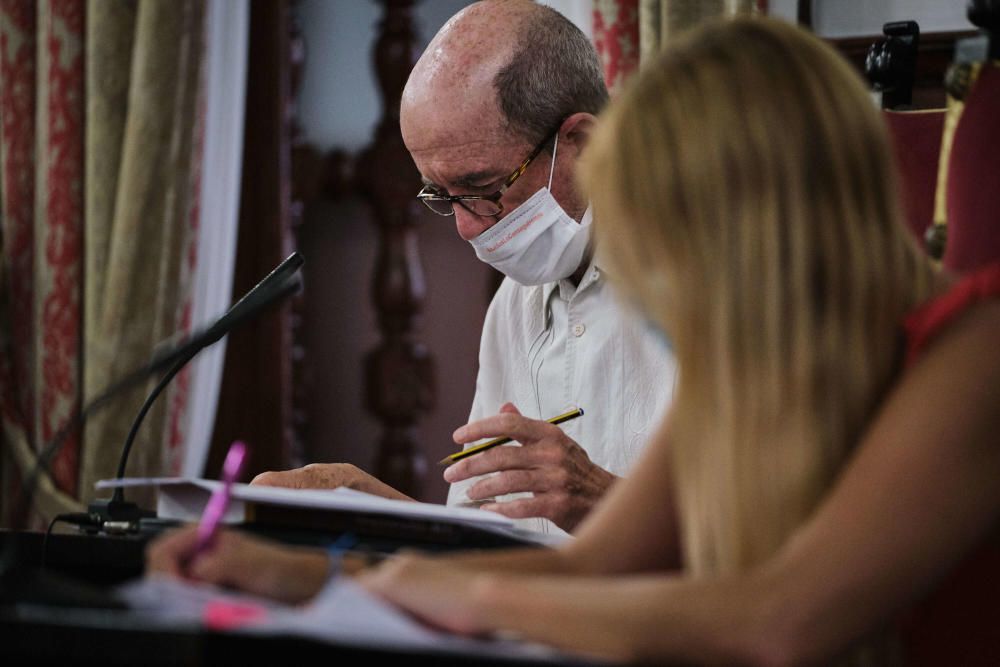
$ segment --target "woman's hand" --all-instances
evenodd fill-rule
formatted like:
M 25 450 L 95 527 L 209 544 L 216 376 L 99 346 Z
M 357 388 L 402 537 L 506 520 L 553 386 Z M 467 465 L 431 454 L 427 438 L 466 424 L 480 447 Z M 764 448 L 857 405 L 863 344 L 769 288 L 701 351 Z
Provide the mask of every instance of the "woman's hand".
M 157 573 L 180 578 L 199 581 L 260 595 L 291 604 L 302 603 L 314 596 L 323 586 L 329 574 L 330 562 L 326 553 L 320 550 L 282 546 L 234 531 L 221 530 L 210 549 L 195 557 L 194 552 L 197 539 L 197 527 L 192 526 L 167 533 L 150 543 L 146 550 L 146 575 Z
M 369 591 L 410 613 L 430 625 L 453 633 L 465 635 L 481 635 L 493 630 L 482 613 L 481 594 L 492 577 L 428 558 L 410 555 L 399 555 L 388 560 L 379 566 L 364 572 L 356 578 Z

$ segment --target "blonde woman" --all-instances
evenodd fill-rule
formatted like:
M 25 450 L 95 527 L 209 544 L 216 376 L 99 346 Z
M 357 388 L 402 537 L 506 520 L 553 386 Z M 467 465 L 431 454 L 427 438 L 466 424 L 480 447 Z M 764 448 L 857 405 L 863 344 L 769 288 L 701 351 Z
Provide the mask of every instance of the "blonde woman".
M 822 662 L 970 664 L 971 659 L 1000 660 L 1000 590 L 996 592 L 1000 499 L 1000 268 L 958 280 L 935 272 L 901 226 L 882 122 L 856 75 L 826 45 L 798 29 L 771 20 L 715 22 L 679 41 L 644 71 L 609 111 L 591 146 L 582 178 L 594 202 L 598 248 L 625 297 L 671 340 L 681 370 L 672 410 L 645 456 L 564 548 L 437 558 L 401 557 L 360 576 L 369 589 L 435 625 L 466 634 L 505 630 L 582 653 L 627 660 L 776 665 Z M 325 555 L 260 545 L 228 533 L 215 551 L 192 565 L 193 576 L 295 600 L 311 596 L 327 573 Z M 150 567 L 177 573 L 193 538 L 189 531 L 166 539 L 150 550 Z M 509 433 L 503 413 L 456 431 L 459 443 Z M 956 601 L 968 615 L 958 623 L 944 611 Z

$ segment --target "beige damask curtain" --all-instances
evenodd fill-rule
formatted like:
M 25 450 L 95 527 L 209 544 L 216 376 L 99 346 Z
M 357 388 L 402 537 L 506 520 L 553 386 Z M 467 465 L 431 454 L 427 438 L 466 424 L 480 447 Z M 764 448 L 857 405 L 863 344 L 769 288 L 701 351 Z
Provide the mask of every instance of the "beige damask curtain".
M 205 4 L 199 0 L 144 1 L 137 6 L 126 3 L 91 0 L 87 39 L 92 51 L 88 63 L 87 155 L 87 246 L 84 401 L 149 358 L 152 348 L 183 327 L 193 265 L 191 254 L 197 225 L 197 187 L 200 137 L 199 122 Z M 118 408 L 96 414 L 86 428 L 80 470 L 80 489 L 89 491 L 97 479 L 114 474 L 120 448 L 145 393 L 139 390 Z M 177 404 L 173 394 L 166 394 L 147 417 L 130 459 L 130 474 L 161 473 L 166 455 L 161 445 L 170 442 L 168 417 Z
M 767 5 L 766 0 L 593 0 L 593 40 L 604 67 L 606 83 L 613 96 L 618 93 L 628 77 L 643 63 L 647 62 L 663 49 L 676 35 L 710 17 L 764 11 Z
M 708 18 L 723 15 L 731 15 L 754 12 L 758 0 L 639 0 L 639 26 L 640 64 L 655 56 L 676 35 Z
M 9 522 L 14 493 L 45 442 L 86 402 L 115 380 L 147 360 L 156 344 L 188 324 L 197 220 L 197 195 L 200 157 L 204 2 L 195 0 L 1 0 L 2 69 L 2 227 L 0 231 L 0 465 L 0 507 Z M 121 444 L 146 392 L 140 387 L 92 417 L 83 434 L 68 439 L 39 485 L 34 509 L 43 517 L 77 509 L 94 497 L 93 481 L 114 475 Z M 183 409 L 185 390 L 183 382 L 148 415 L 131 458 L 130 474 L 160 474 L 168 457 L 172 422 Z

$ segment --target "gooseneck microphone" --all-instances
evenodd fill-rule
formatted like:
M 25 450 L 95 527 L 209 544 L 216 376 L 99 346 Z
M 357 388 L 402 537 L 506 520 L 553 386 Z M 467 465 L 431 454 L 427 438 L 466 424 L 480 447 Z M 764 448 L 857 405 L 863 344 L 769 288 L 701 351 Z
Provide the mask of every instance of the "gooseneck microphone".
M 219 340 L 232 330 L 257 316 L 270 306 L 298 290 L 301 282 L 295 275 L 305 261 L 299 253 L 293 253 L 210 326 L 194 332 L 178 344 L 155 353 L 148 363 L 130 372 L 103 391 L 66 422 L 40 451 L 32 468 L 25 476 L 18 502 L 14 503 L 14 516 L 21 516 L 30 508 L 39 479 L 69 435 L 81 427 L 89 417 L 121 394 L 163 371 L 167 371 L 145 402 L 131 428 L 120 459 L 117 476 L 123 477 L 128 457 L 138 428 L 153 402 L 177 372 L 200 351 Z M 100 528 L 110 521 L 134 523 L 138 519 L 152 514 L 124 501 L 124 495 L 119 488 L 113 497 L 96 501 L 90 505 L 88 514 L 76 517 L 79 524 Z M 0 556 L 0 599 L 7 597 L 4 593 L 17 578 L 17 535 L 11 533 Z
M 145 365 L 132 371 L 107 388 L 69 419 L 40 451 L 34 464 L 24 479 L 19 496 L 20 502 L 15 502 L 13 516 L 21 516 L 31 505 L 39 478 L 70 434 L 80 428 L 88 418 L 121 394 L 165 370 L 165 374 L 146 400 L 131 428 L 124 446 L 117 473 L 118 478 L 123 477 L 129 453 L 142 420 L 156 398 L 179 371 L 200 351 L 218 341 L 232 330 L 260 314 L 267 308 L 298 290 L 301 282 L 294 276 L 305 261 L 298 253 L 293 253 L 213 324 L 190 335 L 179 344 L 161 350 Z M 20 542 L 18 533 L 10 533 L 0 555 L 0 606 L 19 601 L 55 601 L 76 606 L 102 606 L 114 603 L 106 594 L 19 562 Z M 120 487 L 111 499 L 103 499 L 91 504 L 87 514 L 64 515 L 70 522 L 90 528 L 104 528 L 111 522 L 120 522 L 134 530 L 140 519 L 153 514 L 125 501 Z
M 296 274 L 305 261 L 298 252 L 292 254 L 248 292 L 212 325 L 188 337 L 186 341 L 161 355 L 162 361 L 156 364 L 159 369 L 170 367 L 145 400 L 130 428 L 122 450 L 116 474 L 117 479 L 124 478 L 128 459 L 140 426 L 157 398 L 184 366 L 203 349 L 213 344 L 244 322 L 254 318 L 271 305 L 298 291 L 301 283 Z M 98 499 L 89 504 L 88 510 L 95 522 L 103 526 L 107 521 L 129 524 L 144 518 L 151 517 L 156 514 L 124 500 L 124 488 L 119 486 L 115 490 L 111 498 Z
M 129 453 L 142 420 L 156 398 L 179 371 L 200 351 L 216 342 L 238 326 L 262 313 L 265 309 L 298 290 L 301 282 L 294 276 L 305 261 L 298 253 L 293 253 L 213 324 L 192 334 L 179 344 L 156 353 L 149 363 L 131 372 L 107 388 L 69 419 L 42 449 L 22 485 L 19 502 L 15 502 L 13 516 L 21 516 L 30 508 L 39 479 L 69 435 L 81 427 L 91 415 L 104 407 L 119 395 L 169 368 L 143 405 L 129 432 L 116 475 L 123 478 Z M 19 533 L 10 533 L 0 554 L 0 606 L 18 602 L 55 603 L 65 605 L 95 607 L 122 606 L 121 602 L 107 592 L 29 565 L 19 560 L 20 544 Z M 91 504 L 87 514 L 60 515 L 55 518 L 49 528 L 60 518 L 88 528 L 106 528 L 110 522 L 120 522 L 133 531 L 141 518 L 153 514 L 124 501 L 124 495 L 119 487 L 111 499 L 98 500 Z

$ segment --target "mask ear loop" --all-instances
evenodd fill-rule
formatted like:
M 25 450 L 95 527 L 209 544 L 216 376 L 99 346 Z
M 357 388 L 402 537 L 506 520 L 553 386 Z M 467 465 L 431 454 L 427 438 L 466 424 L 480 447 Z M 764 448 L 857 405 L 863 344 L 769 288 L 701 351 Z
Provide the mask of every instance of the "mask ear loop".
M 553 150 L 553 155 L 551 164 L 550 169 L 550 174 L 547 188 L 551 193 L 551 187 L 554 173 L 554 169 L 557 151 L 558 141 L 558 131 L 556 134 Z

